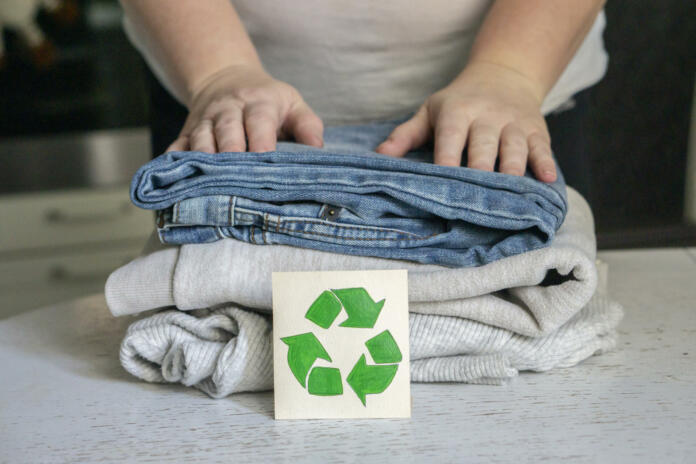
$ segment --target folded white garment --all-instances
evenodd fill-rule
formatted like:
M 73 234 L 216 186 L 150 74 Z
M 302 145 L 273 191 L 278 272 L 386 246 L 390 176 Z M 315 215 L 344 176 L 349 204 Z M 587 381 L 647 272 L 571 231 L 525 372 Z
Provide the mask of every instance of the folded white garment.
M 164 310 L 131 324 L 121 345 L 120 358 L 123 367 L 133 375 L 149 382 L 174 382 L 196 387 L 217 399 L 236 392 L 269 390 L 273 388 L 272 320 L 269 315 L 227 304 L 218 307 L 184 312 L 176 309 Z M 607 298 L 603 291 L 598 291 L 584 308 L 554 332 L 544 337 L 527 337 L 502 329 L 458 317 L 411 313 L 409 324 L 411 378 L 412 382 L 453 382 L 502 384 L 524 370 L 543 371 L 559 367 L 570 367 L 593 355 L 611 350 L 617 343 L 616 327 L 624 315 L 621 306 Z
M 539 337 L 551 334 L 588 303 L 597 286 L 596 247 L 593 216 L 585 199 L 571 187 L 567 187 L 568 209 L 564 222 L 548 247 L 505 258 L 475 268 L 452 268 L 398 260 L 346 255 L 281 245 L 256 245 L 232 239 L 225 239 L 210 243 L 157 248 L 152 240 L 146 254 L 114 271 L 108 278 L 105 289 L 106 301 L 112 313 L 118 316 L 173 305 L 182 310 L 204 308 L 231 302 L 259 310 L 271 311 L 271 271 L 379 269 L 408 269 L 409 310 L 414 313 L 460 317 L 480 322 L 528 336 Z

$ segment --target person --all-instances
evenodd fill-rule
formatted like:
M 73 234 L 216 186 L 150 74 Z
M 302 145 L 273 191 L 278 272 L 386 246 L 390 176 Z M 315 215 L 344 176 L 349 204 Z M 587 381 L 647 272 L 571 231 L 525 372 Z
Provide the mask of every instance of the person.
M 295 0 L 291 2 L 268 0 L 178 0 L 122 0 L 125 32 L 149 66 L 153 93 L 152 102 L 153 156 L 169 150 L 191 150 L 207 152 L 246 151 L 261 152 L 275 149 L 277 140 L 290 139 L 320 148 L 325 125 L 363 123 L 413 114 L 374 150 L 394 158 L 426 143 L 433 143 L 433 162 L 523 176 L 528 166 L 539 181 L 556 181 L 555 156 L 567 182 L 587 198 L 591 195 L 591 175 L 582 128 L 588 88 L 604 77 L 608 59 L 602 40 L 605 19 L 602 0 L 559 2 L 552 0 L 472 0 L 468 1 L 358 0 Z

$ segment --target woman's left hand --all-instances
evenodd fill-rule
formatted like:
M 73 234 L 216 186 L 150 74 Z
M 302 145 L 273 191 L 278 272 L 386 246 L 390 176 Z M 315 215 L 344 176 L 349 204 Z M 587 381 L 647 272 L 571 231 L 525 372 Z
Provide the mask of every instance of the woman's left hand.
M 556 180 L 556 167 L 551 155 L 550 136 L 540 109 L 544 94 L 533 81 L 511 69 L 501 65 L 485 62 L 477 62 L 469 65 L 451 84 L 430 96 L 412 118 L 395 128 L 389 137 L 377 147 L 376 152 L 400 158 L 409 151 L 422 145 L 434 136 L 434 162 L 441 165 L 460 166 L 464 147 L 468 146 L 468 168 L 493 171 L 496 159 L 500 155 L 499 172 L 523 176 L 528 162 L 534 175 L 541 181 L 552 182 Z

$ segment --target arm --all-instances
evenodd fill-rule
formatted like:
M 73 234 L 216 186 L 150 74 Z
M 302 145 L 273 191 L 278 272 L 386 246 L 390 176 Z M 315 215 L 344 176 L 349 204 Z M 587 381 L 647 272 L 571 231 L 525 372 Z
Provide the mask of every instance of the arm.
M 319 119 L 304 102 L 298 92 L 289 85 L 274 79 L 265 72 L 254 47 L 240 19 L 229 0 L 120 0 L 128 17 L 138 29 L 145 32 L 145 41 L 172 80 L 175 87 L 185 98 L 185 104 L 191 112 L 178 138 L 168 150 L 231 151 L 245 151 L 247 135 L 250 151 L 274 150 L 277 133 L 292 135 L 301 142 L 321 146 L 322 125 Z
M 549 183 L 556 180 L 555 165 L 551 157 L 550 138 L 540 108 L 544 98 L 573 56 L 592 25 L 603 4 L 604 0 L 580 0 L 560 2 L 553 0 L 497 0 L 488 12 L 474 43 L 467 66 L 448 86 L 432 95 L 420 108 L 413 118 L 396 128 L 389 138 L 378 147 L 379 152 L 393 156 L 401 156 L 434 136 L 436 164 L 460 166 L 464 146 L 468 144 L 468 167 L 492 171 L 499 151 L 501 172 L 522 176 L 528 161 L 536 177 Z
M 548 0 L 499 0 L 493 4 L 478 34 L 472 49 L 469 64 L 486 63 L 505 67 L 526 77 L 532 86 L 536 86 L 539 100 L 543 100 L 575 53 L 604 5 L 605 0 L 556 1 Z

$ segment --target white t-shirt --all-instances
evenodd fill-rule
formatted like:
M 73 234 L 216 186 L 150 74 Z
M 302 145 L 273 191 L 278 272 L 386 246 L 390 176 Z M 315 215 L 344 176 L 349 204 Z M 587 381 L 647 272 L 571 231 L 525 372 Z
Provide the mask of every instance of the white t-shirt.
M 447 0 L 351 0 L 231 0 L 241 18 L 266 70 L 273 76 L 294 86 L 326 125 L 356 123 L 395 118 L 416 110 L 428 96 L 451 82 L 465 66 L 470 48 L 492 0 L 470 0 L 462 2 Z M 608 59 L 602 39 L 606 16 L 601 12 L 579 49 L 545 99 L 541 110 L 545 115 L 567 102 L 573 94 L 596 83 L 605 75 Z M 124 16 L 124 28 L 132 43 L 140 51 L 155 74 L 174 97 L 181 101 L 182 90 L 174 88 L 158 58 L 147 48 L 144 33 Z

